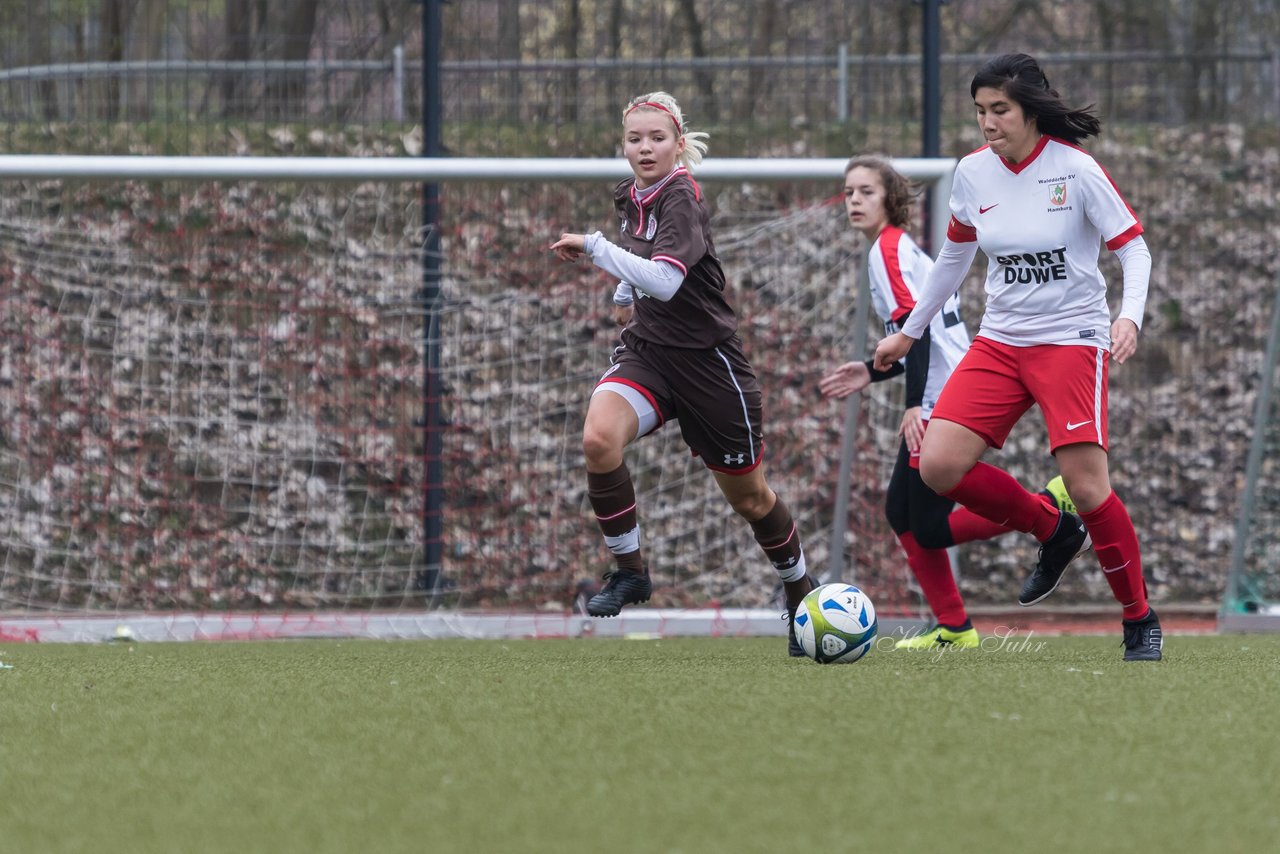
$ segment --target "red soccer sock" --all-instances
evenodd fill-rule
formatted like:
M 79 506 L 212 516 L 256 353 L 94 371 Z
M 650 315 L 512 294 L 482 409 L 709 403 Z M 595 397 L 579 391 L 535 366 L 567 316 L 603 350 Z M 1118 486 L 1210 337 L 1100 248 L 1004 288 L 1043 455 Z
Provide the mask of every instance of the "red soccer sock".
M 970 542 L 987 540 L 1015 530 L 1010 527 L 997 524 L 980 516 L 964 507 L 958 507 L 947 517 L 954 545 L 958 545 Z M 1052 500 L 1041 493 L 1035 494 L 1041 501 L 1048 502 Z
M 986 540 L 1013 530 L 1009 527 L 997 524 L 980 516 L 964 507 L 959 507 L 947 516 L 954 544 L 958 545 L 970 542 Z
M 942 494 L 982 517 L 1002 527 L 1033 534 L 1041 543 L 1052 536 L 1057 526 L 1060 511 L 1051 507 L 1037 495 L 1027 491 L 1018 481 L 1004 471 L 986 463 L 978 462 L 951 491 Z
M 907 532 L 897 536 L 907 555 L 908 563 L 938 623 L 947 626 L 962 626 L 968 619 L 964 603 L 955 581 L 949 557 L 945 549 L 925 549 L 916 542 L 913 534 Z
M 1140 549 L 1134 526 L 1125 506 L 1113 490 L 1105 501 L 1091 512 L 1080 513 L 1092 541 L 1094 552 L 1117 601 L 1123 606 L 1123 619 L 1138 619 L 1146 615 L 1148 606 L 1141 562 Z

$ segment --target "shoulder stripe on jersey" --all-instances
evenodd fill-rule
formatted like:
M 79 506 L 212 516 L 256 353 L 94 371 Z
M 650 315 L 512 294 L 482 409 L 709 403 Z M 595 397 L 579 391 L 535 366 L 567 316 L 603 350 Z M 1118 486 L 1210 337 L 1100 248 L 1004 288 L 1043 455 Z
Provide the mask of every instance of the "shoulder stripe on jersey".
M 1111 241 L 1106 242 L 1109 248 L 1118 248 L 1142 231 L 1141 223 L 1136 213 L 1129 204 L 1112 177 L 1104 166 L 1094 158 L 1092 154 L 1080 146 L 1059 138 L 1053 138 L 1053 141 L 1077 151 L 1090 158 L 1104 174 L 1129 212 L 1134 218 L 1138 231 L 1131 234 L 1132 228 L 1115 237 L 1112 241 L 1119 240 L 1124 237 L 1115 247 L 1111 246 Z
M 947 239 L 957 243 L 973 242 L 977 240 L 975 227 L 961 222 L 952 216 L 949 221 L 947 229 Z
M 689 175 L 686 169 L 684 173 L 688 179 L 690 184 L 693 186 L 695 194 L 695 199 L 701 201 L 702 197 L 700 187 L 691 175 Z
M 675 266 L 681 270 L 682 274 L 687 276 L 688 272 L 687 266 L 678 259 L 672 256 L 664 254 L 652 255 L 651 260 L 655 262 L 660 261 L 665 261 Z
M 902 318 L 915 307 L 915 300 L 902 275 L 899 256 L 899 246 L 903 233 L 902 229 L 892 226 L 885 226 L 877 241 L 896 305 L 891 315 L 893 322 L 900 322 Z
M 1107 178 L 1130 214 L 1134 218 L 1135 224 L 1138 229 L 1140 234 L 1142 230 L 1141 222 L 1136 213 L 1125 198 L 1105 167 L 1100 163 L 1095 160 L 1099 168 Z M 1123 242 L 1119 244 L 1117 245 L 1123 245 Z M 1126 230 L 1125 234 L 1129 233 Z

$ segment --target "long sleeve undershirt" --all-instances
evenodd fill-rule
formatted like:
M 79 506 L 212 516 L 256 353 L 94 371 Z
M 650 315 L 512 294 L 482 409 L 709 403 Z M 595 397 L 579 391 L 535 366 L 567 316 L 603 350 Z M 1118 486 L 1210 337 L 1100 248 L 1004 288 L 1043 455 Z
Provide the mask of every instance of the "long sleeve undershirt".
M 901 331 L 910 338 L 919 340 L 934 317 L 946 302 L 959 288 L 977 253 L 978 247 L 976 241 L 958 243 L 947 238 L 906 323 L 902 325 Z
M 1142 236 L 1138 235 L 1115 251 L 1122 267 L 1123 275 L 1123 294 L 1120 311 L 1117 317 L 1131 320 L 1141 330 L 1152 267 L 1152 260 L 1149 249 Z
M 594 264 L 622 280 L 620 284 L 628 284 L 663 302 L 670 301 L 684 281 L 684 275 L 677 266 L 666 261 L 654 261 L 637 256 L 611 242 L 598 231 L 585 236 L 584 249 L 590 256 Z M 615 303 L 618 299 L 620 289 L 615 292 Z

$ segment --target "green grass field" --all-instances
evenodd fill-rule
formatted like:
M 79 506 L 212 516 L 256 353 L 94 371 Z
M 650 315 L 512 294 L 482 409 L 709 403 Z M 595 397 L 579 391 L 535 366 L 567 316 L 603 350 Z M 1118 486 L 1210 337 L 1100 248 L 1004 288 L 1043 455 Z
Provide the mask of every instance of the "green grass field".
M 1280 743 L 1274 703 L 1280 694 L 1280 636 L 1170 637 L 1160 664 L 1122 664 L 1119 637 L 1023 638 L 1015 645 L 944 655 L 876 650 L 856 665 L 827 667 L 785 657 L 783 639 L 730 639 L 379 642 L 331 641 L 196 644 L 0 645 L 0 850 L 18 852 L 863 851 L 1274 851 L 1280 844 L 1275 778 Z

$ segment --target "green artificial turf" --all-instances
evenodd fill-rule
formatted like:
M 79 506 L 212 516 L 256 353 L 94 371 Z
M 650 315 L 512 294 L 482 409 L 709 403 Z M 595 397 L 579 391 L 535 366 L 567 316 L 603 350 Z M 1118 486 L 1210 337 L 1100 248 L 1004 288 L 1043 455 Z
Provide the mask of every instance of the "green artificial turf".
M 783 638 L 396 642 L 330 641 L 194 644 L 0 645 L 0 849 L 17 852 L 782 851 L 1272 851 L 1280 842 L 1274 783 L 1280 736 L 1274 709 L 1280 690 L 1280 636 L 1236 635 L 1168 638 L 1162 664 L 1124 664 L 1118 637 L 1036 638 L 943 655 L 877 649 L 856 665 L 826 666 L 785 658 Z

